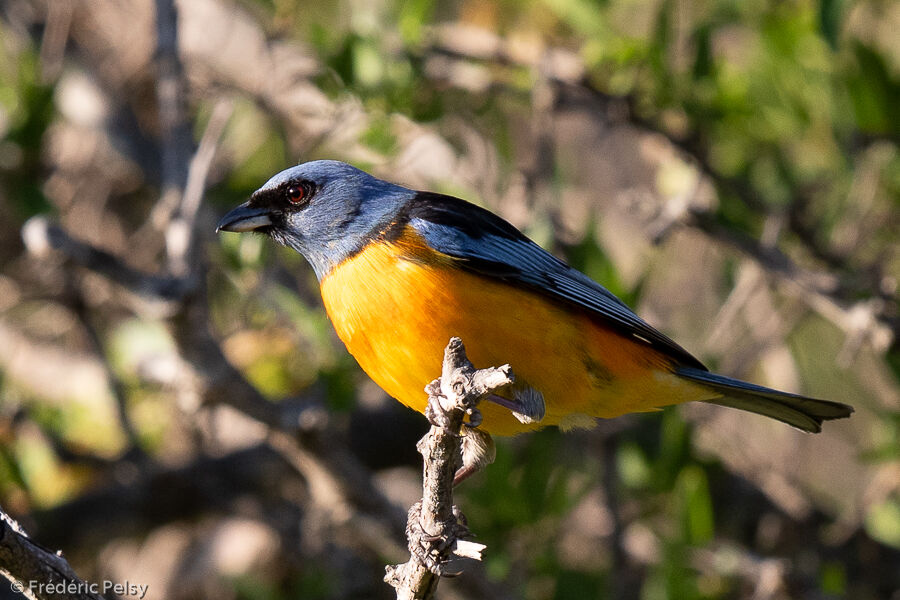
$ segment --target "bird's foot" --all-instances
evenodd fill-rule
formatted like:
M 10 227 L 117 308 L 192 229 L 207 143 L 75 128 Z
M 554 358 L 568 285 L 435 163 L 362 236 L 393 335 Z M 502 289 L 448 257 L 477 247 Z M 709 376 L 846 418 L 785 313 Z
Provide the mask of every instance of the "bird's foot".
M 490 394 L 486 396 L 487 400 L 509 409 L 517 420 L 524 424 L 529 424 L 538 422 L 542 420 L 545 414 L 545 404 L 542 393 L 530 387 L 525 387 L 521 389 L 514 390 L 513 394 L 514 398 L 510 399 L 496 394 Z
M 438 389 L 436 393 L 432 393 L 431 386 L 425 389 L 429 392 L 427 406 L 426 404 L 425 415 L 431 425 L 449 431 L 451 428 L 451 420 L 448 413 L 441 404 L 441 396 Z
M 490 434 L 471 425 L 467 424 L 462 436 L 461 443 L 462 466 L 455 472 L 453 484 L 455 486 L 494 462 L 496 455 L 496 447 Z
M 431 425 L 447 430 L 452 428 L 451 421 L 448 412 L 442 403 L 443 395 L 440 390 L 439 380 L 435 380 L 425 388 L 428 395 L 428 400 L 425 411 L 425 415 Z M 465 409 L 466 416 L 468 420 L 465 424 L 470 427 L 478 427 L 482 422 L 483 418 L 481 413 L 476 406 L 472 406 Z
M 431 572 L 440 577 L 454 577 L 459 575 L 463 572 L 450 569 L 454 561 L 451 557 L 457 547 L 457 543 L 470 535 L 465 517 L 455 504 L 452 508 L 452 518 L 438 524 L 440 530 L 436 533 L 427 533 L 423 525 L 421 511 L 422 504 L 420 500 L 412 506 L 408 514 L 408 521 L 406 530 L 411 556 Z

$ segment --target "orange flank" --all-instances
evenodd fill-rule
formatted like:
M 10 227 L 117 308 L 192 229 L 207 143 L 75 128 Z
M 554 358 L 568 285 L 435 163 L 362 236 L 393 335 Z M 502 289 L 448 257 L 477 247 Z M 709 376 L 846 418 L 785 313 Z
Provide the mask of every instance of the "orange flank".
M 531 386 L 543 394 L 547 412 L 540 424 L 521 424 L 508 410 L 488 401 L 481 404 L 484 421 L 482 428 L 496 435 L 512 435 L 552 424 L 567 428 L 592 425 L 592 417 L 612 418 L 627 413 L 653 410 L 660 406 L 719 397 L 716 392 L 674 376 L 669 359 L 652 348 L 626 338 L 592 319 L 587 313 L 548 300 L 528 290 L 467 272 L 453 266 L 457 259 L 430 249 L 408 225 L 399 239 L 375 241 L 337 267 L 320 282 L 324 304 L 340 338 L 368 375 L 389 394 L 416 411 L 424 412 L 427 398 L 423 387 L 440 374 L 444 347 L 453 335 L 461 338 L 476 369 L 510 363 L 516 376 L 516 386 Z

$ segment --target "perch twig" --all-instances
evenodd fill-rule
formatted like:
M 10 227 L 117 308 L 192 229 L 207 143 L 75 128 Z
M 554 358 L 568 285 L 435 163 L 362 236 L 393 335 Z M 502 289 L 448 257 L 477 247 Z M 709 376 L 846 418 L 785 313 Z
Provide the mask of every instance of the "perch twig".
M 465 437 L 477 436 L 482 444 L 490 439 L 485 433 L 463 422 L 469 414 L 469 422 L 477 424 L 480 420 L 477 405 L 486 395 L 515 382 L 509 365 L 476 370 L 467 358 L 462 340 L 453 337 L 445 350 L 441 378 L 431 382 L 426 388 L 429 398 L 427 414 L 433 426 L 417 446 L 424 459 L 423 498 L 410 509 L 407 530 L 407 535 L 411 557 L 405 564 L 387 566 L 385 580 L 396 589 L 398 600 L 419 600 L 432 598 L 440 578 L 459 574 L 447 570 L 454 557 L 480 560 L 483 545 L 461 539 L 469 534 L 463 517 L 453 503 L 454 476 L 463 465 L 462 450 Z

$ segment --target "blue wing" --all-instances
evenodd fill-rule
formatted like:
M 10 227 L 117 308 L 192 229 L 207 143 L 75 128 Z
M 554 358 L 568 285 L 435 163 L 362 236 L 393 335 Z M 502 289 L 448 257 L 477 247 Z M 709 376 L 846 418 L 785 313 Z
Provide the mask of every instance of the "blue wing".
M 646 323 L 609 291 L 582 273 L 570 267 L 540 247 L 503 219 L 484 209 L 459 199 L 434 193 L 420 192 L 407 204 L 404 221 L 414 228 L 432 248 L 458 259 L 461 268 L 527 288 L 557 301 L 580 308 L 625 336 L 646 344 L 664 353 L 681 365 L 707 370 L 699 361 L 669 338 Z

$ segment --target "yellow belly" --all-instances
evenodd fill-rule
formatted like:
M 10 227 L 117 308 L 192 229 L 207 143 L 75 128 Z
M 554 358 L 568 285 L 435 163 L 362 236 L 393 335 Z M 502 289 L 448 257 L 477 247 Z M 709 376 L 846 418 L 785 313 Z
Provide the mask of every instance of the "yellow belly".
M 523 425 L 507 410 L 488 402 L 482 404 L 485 430 L 498 435 L 510 435 L 545 425 L 585 426 L 595 417 L 609 418 L 632 412 L 648 411 L 664 405 L 712 397 L 709 391 L 673 376 L 667 358 L 654 350 L 598 325 L 591 317 L 514 286 L 456 269 L 452 258 L 428 249 L 411 229 L 396 242 L 373 244 L 337 267 L 320 283 L 324 304 L 340 338 L 368 375 L 387 393 L 413 409 L 423 413 L 427 400 L 424 385 L 440 375 L 444 347 L 453 335 L 461 338 L 476 369 L 510 363 L 519 385 L 529 385 L 543 393 L 547 414 L 539 425 Z

